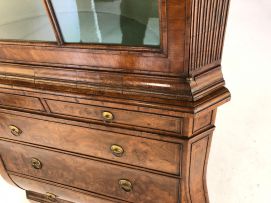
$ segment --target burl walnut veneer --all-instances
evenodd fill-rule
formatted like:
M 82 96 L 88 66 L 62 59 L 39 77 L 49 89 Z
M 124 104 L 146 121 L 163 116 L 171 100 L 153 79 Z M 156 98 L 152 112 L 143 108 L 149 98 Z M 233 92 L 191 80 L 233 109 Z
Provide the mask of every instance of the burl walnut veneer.
M 225 30 L 229 5 L 229 0 L 32 0 L 18 0 L 8 1 L 0 0 L 0 173 L 6 181 L 26 191 L 28 199 L 39 202 L 80 203 L 209 203 L 206 182 L 207 163 L 215 121 L 217 107 L 230 100 L 230 92 L 226 89 L 221 69 L 221 60 Z

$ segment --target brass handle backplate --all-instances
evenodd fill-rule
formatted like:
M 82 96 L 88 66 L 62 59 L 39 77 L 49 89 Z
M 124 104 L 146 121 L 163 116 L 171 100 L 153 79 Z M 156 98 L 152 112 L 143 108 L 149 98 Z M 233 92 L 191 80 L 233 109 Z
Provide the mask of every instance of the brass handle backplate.
M 124 150 L 121 146 L 117 145 L 112 145 L 110 148 L 111 151 L 113 155 L 118 156 L 116 157 L 120 157 L 124 154 Z
M 124 179 L 120 179 L 122 180 L 119 180 L 119 184 L 121 188 L 122 189 L 126 192 L 131 192 L 133 188 L 132 183 L 128 180 Z
M 112 122 L 114 120 L 114 116 L 111 112 L 103 111 L 102 114 L 103 120 L 106 122 Z
M 9 129 L 10 129 L 12 134 L 15 136 L 20 136 L 21 135 L 23 131 L 19 128 L 13 125 L 9 125 Z
M 42 164 L 41 161 L 35 158 L 32 158 L 31 160 L 31 164 L 34 169 L 41 169 L 42 168 Z
M 55 202 L 57 197 L 56 195 L 48 192 L 47 191 L 46 196 L 47 200 L 52 201 L 50 202 Z

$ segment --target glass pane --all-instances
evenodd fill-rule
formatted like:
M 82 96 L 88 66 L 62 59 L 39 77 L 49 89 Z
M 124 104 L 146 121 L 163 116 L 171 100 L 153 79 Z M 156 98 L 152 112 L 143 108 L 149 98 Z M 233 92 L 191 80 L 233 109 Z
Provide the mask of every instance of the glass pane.
M 43 5 L 42 0 L 0 0 L 0 39 L 8 40 L 12 40 L 43 41 L 56 41 L 55 36 L 45 9 Z
M 132 45 L 136 46 L 149 45 L 158 46 L 160 42 L 159 15 L 158 10 L 158 0 L 52 0 L 52 1 L 65 42 L 70 43 L 92 43 L 115 44 Z

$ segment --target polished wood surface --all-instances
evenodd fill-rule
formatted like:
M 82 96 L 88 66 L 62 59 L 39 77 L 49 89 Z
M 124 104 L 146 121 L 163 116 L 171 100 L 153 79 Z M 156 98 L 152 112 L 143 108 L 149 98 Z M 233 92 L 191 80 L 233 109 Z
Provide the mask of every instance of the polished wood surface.
M 166 131 L 172 131 L 177 133 L 181 132 L 181 128 L 182 124 L 181 119 L 159 115 L 135 112 L 136 111 L 128 111 L 110 108 L 95 106 L 82 105 L 74 103 L 63 102 L 50 100 L 46 100 L 46 104 L 47 103 L 52 113 L 72 116 L 103 121 L 107 122 L 103 117 L 102 114 L 104 112 L 110 112 L 113 116 L 112 120 L 108 122 L 111 123 L 123 124 L 142 127 L 147 128 L 151 128 Z
M 27 191 L 27 198 L 39 202 L 80 203 L 154 203 L 209 203 L 206 181 L 208 158 L 215 121 L 217 108 L 230 100 L 230 94 L 225 85 L 221 68 L 221 59 L 229 4 L 229 0 L 159 0 L 159 9 L 161 36 L 161 47 L 86 44 L 76 43 L 65 43 L 50 0 L 42 0 L 56 36 L 56 42 L 28 42 L 0 40 L 0 174 L 10 183 Z
M 198 100 L 211 91 L 216 90 L 224 85 L 224 81 L 220 66 L 216 66 L 204 73 L 198 74 L 191 80 L 186 80 L 190 78 L 168 77 L 160 75 L 140 74 L 136 73 L 130 74 L 122 72 L 114 73 L 105 71 L 101 72 L 93 70 L 85 70 L 70 68 L 71 69 L 60 68 L 56 68 L 48 66 L 39 66 L 15 64 L 0 63 L 0 79 L 1 83 L 9 85 L 18 85 L 27 87 L 31 87 L 39 89 L 56 90 L 60 90 L 66 92 L 80 93 L 96 95 L 105 95 L 113 97 L 122 97 L 133 96 L 138 97 L 138 95 L 152 97 L 153 99 L 158 98 L 181 100 Z
M 179 180 L 175 178 L 158 175 L 107 164 L 100 162 L 72 156 L 66 155 L 63 153 L 54 152 L 47 150 L 5 142 L 0 142 L 0 152 L 5 163 L 7 171 L 15 172 L 15 173 L 27 175 L 54 182 L 97 193 L 133 202 L 137 201 L 142 202 L 177 202 L 178 194 L 178 188 Z M 128 180 L 132 183 L 133 187 L 131 192 L 126 192 L 119 187 L 119 180 L 122 179 Z M 42 168 L 38 169 L 32 167 L 31 162 L 33 157 L 42 163 Z M 7 161 L 9 160 L 14 160 L 11 162 Z
M 123 134 L 91 129 L 77 126 L 29 118 L 16 115 L 2 114 L 0 116 L 0 136 L 9 139 L 36 144 L 73 152 L 99 158 L 106 159 L 152 169 L 174 174 L 179 174 L 180 170 L 180 164 L 179 164 L 181 152 L 180 146 L 178 144 L 131 136 Z M 122 147 L 124 151 L 120 157 L 114 155 L 110 148 L 114 144 Z M 20 136 L 14 136 L 9 127 L 11 124 L 19 128 L 22 132 Z
M 0 158 L 0 167 L 1 177 L 8 183 L 13 186 L 18 187 L 20 186 L 17 185 L 16 184 L 7 172 L 3 161 L 1 155 Z
M 38 98 L 33 97 L 29 97 L 21 95 L 17 95 L 0 93 L 0 105 L 9 106 L 17 108 L 22 108 L 29 109 L 37 111 L 45 111 L 44 107 L 43 107 Z

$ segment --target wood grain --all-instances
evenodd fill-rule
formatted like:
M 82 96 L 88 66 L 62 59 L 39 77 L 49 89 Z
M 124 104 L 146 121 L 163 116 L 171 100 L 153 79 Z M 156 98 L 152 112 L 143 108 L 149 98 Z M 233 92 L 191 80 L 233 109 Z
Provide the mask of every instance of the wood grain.
M 75 203 L 111 203 L 115 202 L 116 203 L 116 201 L 110 200 L 106 197 L 100 196 L 83 191 L 80 191 L 73 188 L 65 187 L 65 186 L 46 181 L 42 180 L 35 180 L 31 179 L 25 176 L 21 176 L 17 175 L 10 175 L 13 181 L 17 183 L 20 187 L 25 188 L 28 192 L 27 193 L 27 197 L 40 202 L 41 201 L 48 201 L 46 198 L 46 193 L 49 192 L 55 194 L 57 197 L 57 202 L 63 203 L 62 202 L 68 203 L 65 201 L 67 201 Z
M 128 201 L 137 202 L 157 202 L 162 203 L 166 202 L 171 203 L 176 203 L 178 199 L 178 188 L 179 180 L 177 179 L 167 177 L 120 167 L 99 162 L 54 152 L 47 150 L 14 144 L 2 141 L 0 144 L 0 152 L 6 165 L 6 169 L 9 171 L 32 176 L 51 181 L 97 193 Z M 128 179 L 133 185 L 133 190 L 130 192 L 125 192 L 120 188 L 118 183 L 120 179 Z M 34 157 L 38 159 L 42 162 L 43 167 L 39 170 L 31 168 L 31 159 Z M 7 160 L 14 160 L 11 162 Z
M 21 187 L 17 185 L 12 179 L 9 174 L 8 174 L 6 169 L 1 155 L 0 156 L 0 174 L 1 176 L 6 182 L 15 187 Z
M 180 157 L 180 145 L 178 144 L 165 142 L 142 138 L 116 133 L 80 127 L 79 126 L 63 124 L 54 122 L 45 121 L 14 115 L 0 113 L 0 137 L 6 138 L 39 145 L 51 147 L 80 154 L 88 155 L 94 157 L 101 158 L 142 167 L 178 175 L 180 171 L 179 165 Z M 121 146 L 124 150 L 123 156 L 119 157 L 114 156 L 109 148 L 114 144 Z M 17 137 L 12 135 L 9 128 L 11 124 L 20 128 L 23 133 Z
M 45 110 L 39 99 L 39 98 L 24 96 L 20 95 L 8 94 L 0 93 L 0 105 L 5 106 L 13 107 L 18 108 L 22 108 L 31 110 L 44 112 Z
M 207 200 L 205 194 L 205 186 L 203 180 L 205 163 L 207 151 L 208 143 L 208 137 L 206 137 L 192 144 L 191 151 L 191 155 L 190 178 L 189 182 L 190 186 L 190 194 L 191 202 L 196 203 L 200 203 L 207 202 Z
M 201 114 L 198 115 L 194 120 L 193 132 L 195 132 L 203 129 L 211 125 L 212 125 L 212 119 L 213 111 L 209 111 L 211 112 L 205 112 Z
M 229 4 L 229 0 L 159 0 L 160 34 L 160 47 L 142 47 L 102 44 L 65 43 L 50 0 L 42 0 L 58 42 L 53 43 L 41 42 L 0 41 L 0 173 L 8 181 L 26 189 L 28 198 L 40 202 L 47 202 L 46 192 L 57 193 L 56 202 L 63 203 L 126 203 L 209 203 L 206 182 L 206 172 L 212 134 L 214 129 L 216 111 L 219 106 L 230 100 L 230 94 L 225 85 L 221 68 L 221 59 Z M 119 185 L 119 179 L 128 179 L 133 186 L 131 192 L 125 192 Z M 124 151 L 121 157 L 114 156 L 110 148 L 113 145 L 120 145 Z M 42 167 L 39 171 L 31 166 L 31 158 L 39 159 L 42 163 Z M 103 111 L 113 112 L 113 119 L 109 122 L 105 122 L 102 116 Z M 21 134 L 11 133 L 10 125 L 16 126 Z
M 180 133 L 182 129 L 182 126 L 180 118 L 168 117 L 160 115 L 141 113 L 132 111 L 128 111 L 110 108 L 107 108 L 99 106 L 92 106 L 73 103 L 51 100 L 46 100 L 47 103 L 52 113 L 56 114 L 60 114 L 78 117 L 97 120 L 103 121 L 102 112 L 106 111 L 112 113 L 114 117 L 113 121 L 110 123 L 115 123 L 136 126 L 157 129 L 165 131 L 172 131 L 178 133 Z

